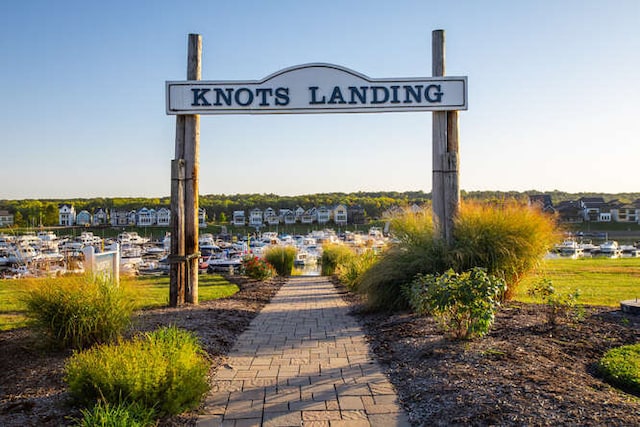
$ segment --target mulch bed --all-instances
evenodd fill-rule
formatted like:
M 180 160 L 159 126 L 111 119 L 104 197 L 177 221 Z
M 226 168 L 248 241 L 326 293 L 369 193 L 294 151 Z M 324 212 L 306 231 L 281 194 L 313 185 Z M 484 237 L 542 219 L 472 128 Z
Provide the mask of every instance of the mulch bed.
M 483 338 L 469 341 L 452 341 L 444 337 L 433 319 L 408 313 L 376 314 L 364 312 L 357 298 L 344 293 L 368 335 L 373 350 L 397 389 L 401 402 L 414 425 L 626 425 L 640 425 L 640 399 L 610 387 L 595 373 L 594 364 L 610 347 L 640 342 L 640 316 L 625 315 L 616 309 L 601 307 L 588 308 L 582 321 L 564 321 L 552 329 L 547 323 L 541 306 L 511 303 L 502 308 L 490 333 Z M 43 348 L 26 328 L 0 333 L 0 426 L 58 426 L 70 423 L 70 417 L 79 417 L 79 411 L 70 404 L 63 378 L 64 362 L 71 352 L 52 352 Z M 152 309 L 137 314 L 135 331 L 148 331 L 164 325 L 173 324 L 196 332 L 213 360 L 212 375 L 237 337 L 281 286 L 281 281 L 262 283 L 235 277 L 242 291 L 229 298 L 176 309 Z M 160 421 L 162 426 L 194 426 L 196 412 Z

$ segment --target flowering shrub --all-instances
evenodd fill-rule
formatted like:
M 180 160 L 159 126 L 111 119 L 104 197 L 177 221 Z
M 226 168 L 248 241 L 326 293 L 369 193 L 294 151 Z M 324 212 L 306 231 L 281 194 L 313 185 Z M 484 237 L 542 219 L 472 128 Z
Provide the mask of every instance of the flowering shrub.
M 265 260 L 252 255 L 249 255 L 243 259 L 243 266 L 244 274 L 253 279 L 260 280 L 264 280 L 275 276 L 276 272 L 275 268 Z

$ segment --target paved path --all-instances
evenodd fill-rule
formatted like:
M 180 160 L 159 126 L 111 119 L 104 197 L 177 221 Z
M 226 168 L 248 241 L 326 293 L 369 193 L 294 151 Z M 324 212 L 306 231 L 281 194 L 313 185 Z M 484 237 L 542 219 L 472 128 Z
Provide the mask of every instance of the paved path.
M 243 426 L 347 426 L 351 427 L 370 426 L 388 427 L 409 425 L 405 415 L 397 404 L 395 391 L 373 359 L 362 331 L 355 319 L 347 314 L 348 308 L 331 283 L 325 277 L 296 277 L 290 279 L 254 319 L 248 329 L 241 335 L 226 362 L 217 372 L 213 389 L 206 401 L 204 414 L 199 417 L 197 425 L 201 427 L 218 426 L 238 427 Z

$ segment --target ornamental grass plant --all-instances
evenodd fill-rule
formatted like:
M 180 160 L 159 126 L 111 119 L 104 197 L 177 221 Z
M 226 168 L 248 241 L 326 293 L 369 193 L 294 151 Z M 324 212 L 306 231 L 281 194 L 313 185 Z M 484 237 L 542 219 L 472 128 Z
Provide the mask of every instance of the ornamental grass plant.
M 349 263 L 355 256 L 355 252 L 347 246 L 333 243 L 323 245 L 321 260 L 321 275 L 326 276 L 331 276 L 335 274 L 338 266 Z
M 208 390 L 207 376 L 210 364 L 209 360 L 193 333 L 173 327 L 164 327 L 153 332 L 140 335 L 129 341 L 121 341 L 116 344 L 103 344 L 74 354 L 68 361 L 65 367 L 65 378 L 72 396 L 80 403 L 92 406 L 101 400 L 110 405 L 138 403 L 145 408 L 151 408 L 160 416 L 177 414 L 197 406 Z
M 367 296 L 367 305 L 372 310 L 397 310 L 409 308 L 409 302 L 405 293 L 401 292 L 402 287 L 411 283 L 418 274 L 432 274 L 439 275 L 450 269 L 456 272 L 463 272 L 478 267 L 485 269 L 489 275 L 503 279 L 507 286 L 506 291 L 501 296 L 501 300 L 509 299 L 514 293 L 521 279 L 538 265 L 547 251 L 560 237 L 554 218 L 538 209 L 512 200 L 499 203 L 463 203 L 453 227 L 454 242 L 450 245 L 436 235 L 430 211 L 412 212 L 408 210 L 391 221 L 391 232 L 398 242 L 389 248 L 373 266 L 362 275 L 357 284 L 357 290 Z
M 131 288 L 123 284 L 117 284 L 108 276 L 86 274 L 79 276 L 66 276 L 62 277 L 30 280 L 27 284 L 27 291 L 21 296 L 26 309 L 26 314 L 31 324 L 46 337 L 53 346 L 64 348 L 82 349 L 97 343 L 105 343 L 118 339 L 130 324 L 134 306 Z
M 286 277 L 291 275 L 297 252 L 295 248 L 291 246 L 271 246 L 265 253 L 265 260 L 274 267 L 278 275 Z

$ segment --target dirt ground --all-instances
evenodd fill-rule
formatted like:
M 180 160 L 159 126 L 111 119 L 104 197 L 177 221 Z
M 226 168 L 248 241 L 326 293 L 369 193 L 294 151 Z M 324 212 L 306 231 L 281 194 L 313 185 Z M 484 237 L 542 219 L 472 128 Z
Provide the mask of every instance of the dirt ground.
M 627 316 L 612 308 L 589 308 L 580 322 L 566 321 L 552 329 L 547 325 L 541 307 L 524 304 L 509 304 L 503 307 L 489 336 L 477 340 L 457 342 L 444 338 L 433 319 L 409 314 L 369 314 L 362 311 L 357 299 L 344 294 L 368 334 L 373 350 L 397 389 L 401 401 L 414 425 L 625 425 L 640 425 L 640 399 L 612 388 L 596 376 L 593 365 L 608 348 L 640 341 L 640 317 Z M 79 417 L 79 412 L 70 405 L 63 379 L 63 363 L 70 353 L 44 351 L 27 329 L 0 332 L 0 426 L 57 426 L 70 424 L 70 417 Z M 263 283 L 236 278 L 242 291 L 230 298 L 177 309 L 154 309 L 139 313 L 134 324 L 137 331 L 151 330 L 161 325 L 174 324 L 196 332 L 214 361 L 213 373 L 238 336 L 282 284 L 278 281 Z M 161 420 L 161 426 L 194 426 L 196 413 Z

